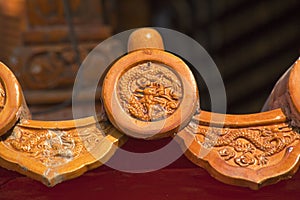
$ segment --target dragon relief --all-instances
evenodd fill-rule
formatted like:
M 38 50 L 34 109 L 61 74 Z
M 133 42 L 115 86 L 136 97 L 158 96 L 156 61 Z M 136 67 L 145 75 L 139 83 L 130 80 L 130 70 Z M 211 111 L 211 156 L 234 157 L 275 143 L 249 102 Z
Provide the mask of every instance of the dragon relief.
M 175 73 L 170 69 L 162 64 L 147 62 L 148 63 L 141 64 L 132 68 L 122 75 L 118 83 L 118 91 L 120 103 L 124 109 L 130 116 L 143 121 L 157 121 L 166 118 L 176 111 L 181 101 L 182 95 L 182 86 L 181 82 Z
M 5 93 L 3 85 L 1 83 L 1 78 L 0 80 L 0 112 L 4 107 L 6 94 Z
M 99 148 L 99 144 L 105 135 L 106 135 L 112 126 L 105 123 L 107 122 L 101 122 L 100 125 L 100 131 L 94 124 L 87 127 L 72 129 L 62 130 L 56 129 L 42 129 L 38 131 L 38 135 L 36 129 L 29 128 L 16 126 L 13 131 L 11 135 L 3 141 L 5 145 L 13 150 L 18 152 L 27 154 L 28 156 L 36 159 L 48 167 L 54 167 L 62 165 L 67 163 L 73 160 L 86 152 L 91 152 L 97 148 Z
M 153 121 L 161 119 L 172 114 L 177 108 L 179 104 L 179 95 L 175 94 L 173 90 L 169 88 L 165 88 L 163 85 L 156 83 L 151 82 L 144 88 L 136 89 L 129 102 L 128 109 L 131 115 L 139 119 L 146 121 Z
M 296 141 L 300 139 L 300 135 L 287 124 L 281 124 L 274 126 L 253 127 L 247 128 L 223 128 L 225 129 L 217 128 L 210 128 L 195 124 L 189 126 L 194 130 L 196 139 L 204 148 L 214 148 L 221 158 L 227 162 L 233 164 L 243 167 L 247 167 L 252 165 L 263 166 L 268 164 L 271 157 L 281 152 L 286 149 Z

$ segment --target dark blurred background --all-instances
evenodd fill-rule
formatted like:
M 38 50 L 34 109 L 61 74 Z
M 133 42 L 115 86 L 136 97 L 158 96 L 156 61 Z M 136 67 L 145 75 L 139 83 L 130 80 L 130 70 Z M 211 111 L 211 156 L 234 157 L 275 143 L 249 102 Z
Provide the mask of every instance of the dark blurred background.
M 299 57 L 300 47 L 300 0 L 294 0 L 158 0 L 70 0 L 69 4 L 73 25 L 77 36 L 76 42 L 79 47 L 89 44 L 90 45 L 79 52 L 82 58 L 97 43 L 112 35 L 129 29 L 148 26 L 163 27 L 173 29 L 186 34 L 200 43 L 212 57 L 219 69 L 224 81 L 227 94 L 228 113 L 246 113 L 259 112 L 277 80 L 293 63 Z M 74 42 L 70 34 L 70 24 L 66 15 L 65 5 L 59 0 L 12 0 L 8 1 L 0 0 L 1 4 L 0 28 L 0 44 L 2 48 L 0 55 L 0 59 L 12 67 L 28 94 L 29 104 L 40 104 L 31 95 L 36 95 L 36 91 L 40 92 L 53 90 L 55 94 L 60 94 L 62 88 L 71 83 L 76 73 L 76 51 L 74 52 Z M 58 66 L 44 66 L 41 70 L 37 64 L 44 65 L 48 59 L 53 60 L 58 58 L 63 58 L 62 66 L 69 69 L 54 69 Z M 31 49 L 35 49 L 32 54 L 42 56 L 40 60 L 19 50 L 19 46 Z M 49 78 L 50 74 L 54 74 L 51 79 L 57 80 L 56 76 L 60 76 L 66 71 L 63 79 L 60 83 L 43 80 Z M 209 99 L 204 96 L 201 105 L 203 109 L 209 110 Z M 47 76 L 40 79 L 42 83 L 34 82 L 29 84 L 35 75 L 35 81 L 39 81 L 39 76 L 42 77 L 42 70 L 46 71 Z M 17 64 L 25 56 L 28 61 Z M 47 15 L 47 20 L 39 20 L 43 15 Z M 57 16 L 56 22 L 52 15 Z M 27 78 L 29 72 L 33 73 Z M 29 65 L 30 69 L 24 70 Z M 14 8 L 18 4 L 20 8 Z M 51 103 L 59 103 L 58 100 Z M 55 71 L 51 72 L 52 67 Z
M 221 72 L 225 84 L 227 95 L 228 113 L 238 113 L 259 112 L 277 80 L 292 64 L 299 57 L 300 43 L 300 1 L 296 0 L 181 0 L 153 1 L 141 0 L 130 0 L 128 1 L 116 1 L 119 25 L 116 30 L 117 32 L 131 28 L 143 26 L 154 26 L 170 28 L 186 34 L 198 41 L 210 54 Z M 207 105 L 202 101 L 201 106 Z

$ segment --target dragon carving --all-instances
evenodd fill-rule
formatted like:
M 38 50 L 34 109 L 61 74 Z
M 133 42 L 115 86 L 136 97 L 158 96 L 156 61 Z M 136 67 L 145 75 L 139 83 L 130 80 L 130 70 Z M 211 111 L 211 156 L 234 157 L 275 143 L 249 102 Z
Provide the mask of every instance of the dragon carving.
M 219 155 L 226 161 L 234 160 L 234 163 L 240 166 L 245 167 L 256 164 L 262 166 L 268 164 L 269 160 L 268 158 L 283 151 L 287 147 L 296 141 L 300 139 L 300 135 L 296 132 L 290 127 L 286 124 L 282 124 L 274 127 L 269 126 L 245 128 L 240 129 L 230 128 L 213 128 L 203 127 L 200 125 L 196 125 L 196 133 L 195 138 L 206 148 L 216 148 Z
M 94 148 L 98 148 L 98 144 L 104 136 L 102 133 L 107 134 L 111 127 L 112 126 L 105 122 L 100 122 L 99 124 L 101 131 L 99 131 L 97 127 L 92 125 L 87 126 L 83 128 L 60 130 L 56 129 L 40 130 L 38 136 L 36 133 L 36 129 L 27 128 L 16 126 L 13 131 L 13 133 L 3 142 L 7 147 L 15 151 L 25 153 L 43 163 L 45 166 L 52 167 L 58 166 L 67 163 L 76 158 L 81 154 L 87 151 L 92 152 Z
M 173 70 L 160 63 L 145 62 L 133 67 L 123 74 L 118 83 L 118 94 L 120 103 L 124 109 L 130 116 L 143 121 L 157 121 L 168 117 L 177 109 L 181 101 L 183 92 L 181 81 Z
M 179 104 L 179 96 L 170 88 L 166 88 L 161 84 L 152 82 L 144 88 L 140 89 L 136 89 L 135 93 L 132 96 L 129 103 L 128 109 L 131 115 L 139 119 L 146 121 L 155 121 L 170 115 L 176 110 Z

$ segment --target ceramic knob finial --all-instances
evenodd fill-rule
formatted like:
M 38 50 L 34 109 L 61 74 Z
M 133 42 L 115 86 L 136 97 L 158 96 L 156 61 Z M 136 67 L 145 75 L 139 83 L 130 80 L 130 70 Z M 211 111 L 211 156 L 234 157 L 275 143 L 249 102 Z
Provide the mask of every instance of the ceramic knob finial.
M 131 52 L 136 50 L 149 48 L 158 49 L 164 50 L 164 46 L 162 38 L 159 32 L 152 28 L 141 28 L 136 30 L 129 36 L 128 43 L 128 52 Z

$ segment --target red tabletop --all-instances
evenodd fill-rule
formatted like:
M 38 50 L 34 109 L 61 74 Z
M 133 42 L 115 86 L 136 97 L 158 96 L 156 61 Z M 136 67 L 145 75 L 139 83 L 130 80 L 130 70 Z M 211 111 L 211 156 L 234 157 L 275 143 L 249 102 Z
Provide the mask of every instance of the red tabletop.
M 86 173 L 80 177 L 59 184 L 52 188 L 48 188 L 41 183 L 14 172 L 0 168 L 0 199 L 158 199 L 178 199 L 182 200 L 187 199 L 276 199 L 281 199 L 285 198 L 292 199 L 300 199 L 300 173 L 295 174 L 293 178 L 281 181 L 276 184 L 264 187 L 257 191 L 246 188 L 228 185 L 220 182 L 211 177 L 205 170 L 191 163 L 184 155 L 170 165 L 157 171 L 137 174 L 121 172 L 110 168 L 105 165 Z M 124 145 L 124 149 L 136 152 L 141 152 L 150 151 L 161 147 L 168 143 L 171 139 L 167 138 L 162 140 L 150 141 L 131 139 Z

